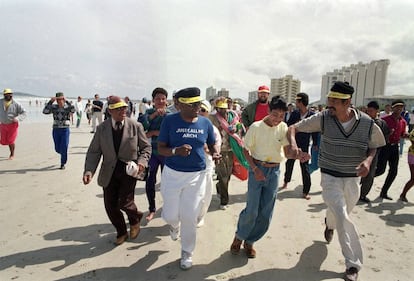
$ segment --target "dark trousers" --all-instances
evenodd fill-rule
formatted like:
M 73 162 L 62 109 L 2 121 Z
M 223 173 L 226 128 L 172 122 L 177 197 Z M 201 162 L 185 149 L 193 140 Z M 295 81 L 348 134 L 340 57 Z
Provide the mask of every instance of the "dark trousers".
M 118 161 L 110 182 L 108 186 L 103 189 L 104 193 L 104 203 L 106 212 L 111 222 L 117 230 L 117 238 L 127 233 L 127 229 L 124 217 L 121 210 L 125 212 L 128 218 L 130 225 L 135 225 L 140 222 L 142 215 L 138 210 L 134 202 L 134 194 L 136 183 L 136 179 L 126 174 L 125 169 L 125 164 L 121 163 Z
M 377 167 L 375 176 L 379 176 L 385 173 L 386 166 L 388 162 L 389 168 L 388 174 L 382 188 L 381 192 L 381 196 L 385 196 L 396 177 L 398 172 L 399 154 L 399 148 L 398 144 L 392 145 L 393 144 L 388 144 L 381 149 L 378 159 Z
M 309 169 L 309 162 L 307 161 L 303 163 L 300 163 L 302 178 L 303 188 L 303 192 L 304 194 L 308 194 L 310 190 L 311 185 L 311 181 Z M 291 181 L 292 174 L 295 162 L 295 159 L 287 159 L 286 162 L 285 166 L 286 168 L 284 176 L 284 182 L 288 183 L 289 182 Z
M 222 158 L 218 164 L 216 164 L 217 181 L 216 187 L 217 193 L 220 194 L 221 201 L 221 205 L 227 205 L 229 201 L 228 187 L 229 185 L 230 178 L 232 174 L 233 164 L 233 152 L 231 151 L 223 151 L 221 152 Z
M 163 168 L 164 167 L 165 157 L 158 154 L 156 154 L 152 153 L 151 157 L 148 164 L 149 166 L 149 172 L 145 187 L 146 189 L 146 193 L 149 205 L 149 210 L 150 212 L 154 212 L 156 211 L 155 200 L 155 190 L 156 178 L 159 166 L 160 168 L 161 166 L 161 172 Z
M 52 133 L 54 142 L 55 150 L 57 153 L 61 155 L 61 165 L 65 165 L 67 162 L 67 155 L 69 142 L 70 130 L 69 128 L 53 128 L 53 129 Z
M 360 198 L 363 198 L 367 196 L 371 189 L 373 184 L 374 178 L 376 173 L 376 169 L 379 155 L 381 150 L 378 150 L 376 154 L 371 163 L 370 170 L 367 176 L 362 178 L 361 179 L 361 187 Z

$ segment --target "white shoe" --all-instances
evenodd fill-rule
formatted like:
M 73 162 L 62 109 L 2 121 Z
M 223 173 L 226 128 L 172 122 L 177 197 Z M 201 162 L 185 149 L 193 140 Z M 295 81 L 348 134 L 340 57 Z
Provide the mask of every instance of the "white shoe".
M 175 241 L 178 239 L 179 235 L 179 227 L 175 228 L 174 227 L 170 225 L 169 233 L 172 240 Z
M 182 251 L 180 263 L 180 268 L 184 270 L 187 270 L 191 268 L 192 266 L 192 254 L 189 253 L 185 251 Z
M 205 222 L 203 217 L 199 222 L 198 221 L 197 227 L 202 227 L 204 224 Z
M 222 210 L 226 210 L 228 207 L 228 205 L 220 205 L 220 209 Z

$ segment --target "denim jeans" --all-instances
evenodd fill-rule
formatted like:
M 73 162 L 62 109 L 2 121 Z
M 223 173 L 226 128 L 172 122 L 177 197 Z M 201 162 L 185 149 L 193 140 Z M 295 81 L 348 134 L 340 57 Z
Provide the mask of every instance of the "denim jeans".
M 279 167 L 267 168 L 259 165 L 256 167 L 263 172 L 265 176 L 265 181 L 257 181 L 251 168 L 249 168 L 248 189 L 246 207 L 240 214 L 237 227 L 236 237 L 241 240 L 245 240 L 247 244 L 252 244 L 261 238 L 267 231 L 271 221 L 276 198 L 277 197 L 278 183 L 280 172 Z
M 68 128 L 53 128 L 52 132 L 54 143 L 55 151 L 61 155 L 61 165 L 65 165 L 67 162 L 68 147 L 69 143 L 70 129 Z
M 156 194 L 155 187 L 158 168 L 161 167 L 161 172 L 164 166 L 165 158 L 163 155 L 156 154 L 153 152 L 150 159 L 148 163 L 149 168 L 149 172 L 145 187 L 146 189 L 146 193 L 149 205 L 149 212 L 155 212 L 156 210 L 155 198 Z

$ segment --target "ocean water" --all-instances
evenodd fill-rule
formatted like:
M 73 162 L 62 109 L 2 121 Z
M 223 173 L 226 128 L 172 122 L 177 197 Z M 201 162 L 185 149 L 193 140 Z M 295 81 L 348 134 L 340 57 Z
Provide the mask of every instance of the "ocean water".
M 19 102 L 24 108 L 27 113 L 27 117 L 21 122 L 28 123 L 42 123 L 47 122 L 52 123 L 52 115 L 47 115 L 42 113 L 43 109 L 45 105 L 49 100 L 49 98 L 43 97 L 34 98 L 18 97 L 14 97 L 15 101 Z M 70 100 L 69 98 L 69 101 L 71 101 L 75 102 L 75 100 Z

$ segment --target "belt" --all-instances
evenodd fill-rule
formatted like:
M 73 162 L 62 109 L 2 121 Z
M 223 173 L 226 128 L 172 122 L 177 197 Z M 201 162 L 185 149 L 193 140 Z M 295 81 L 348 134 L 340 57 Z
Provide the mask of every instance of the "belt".
M 393 146 L 398 145 L 400 143 L 391 143 L 388 145 Z
M 253 158 L 253 162 L 256 164 L 261 166 L 264 167 L 268 168 L 279 167 L 279 163 L 270 162 L 262 161 L 258 160 Z

